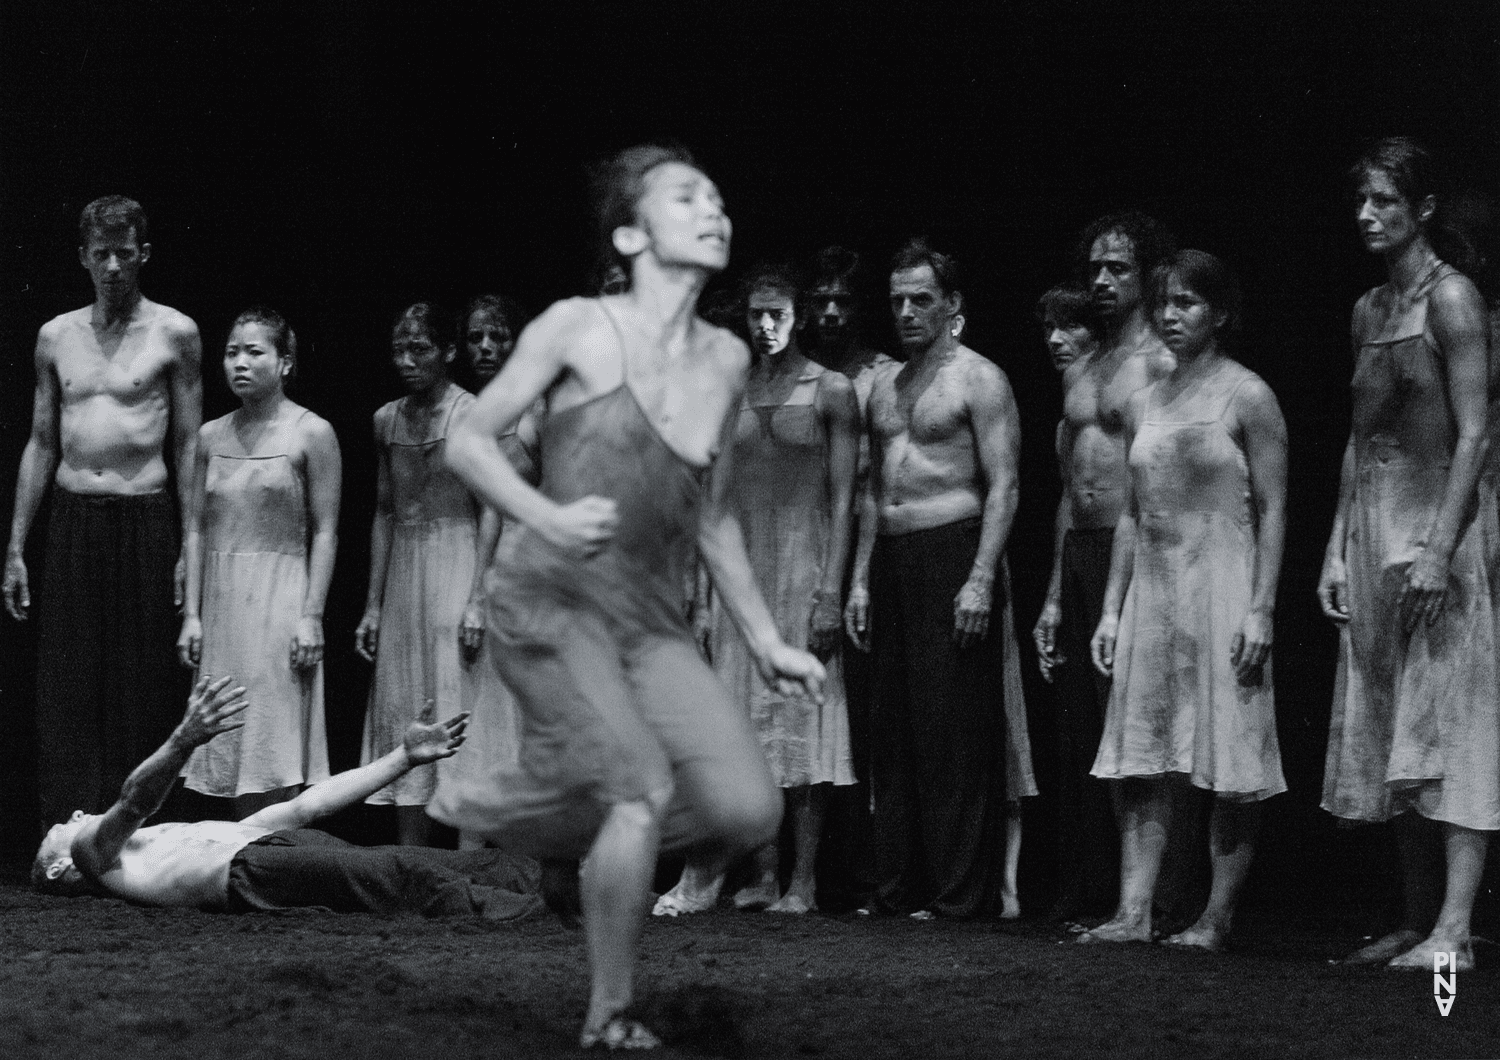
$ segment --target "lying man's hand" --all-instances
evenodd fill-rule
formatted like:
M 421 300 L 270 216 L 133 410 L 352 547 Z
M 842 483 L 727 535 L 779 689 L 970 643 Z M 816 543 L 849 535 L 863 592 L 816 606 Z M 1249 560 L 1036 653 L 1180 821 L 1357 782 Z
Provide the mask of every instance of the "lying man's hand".
M 452 756 L 464 742 L 469 712 L 463 712 L 445 721 L 433 723 L 413 722 L 408 728 L 403 741 L 408 758 L 414 766 L 431 763 Z

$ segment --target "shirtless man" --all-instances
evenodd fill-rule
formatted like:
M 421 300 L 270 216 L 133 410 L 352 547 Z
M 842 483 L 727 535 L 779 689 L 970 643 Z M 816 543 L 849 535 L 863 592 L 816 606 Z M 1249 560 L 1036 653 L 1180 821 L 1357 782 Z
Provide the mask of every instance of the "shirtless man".
M 141 296 L 138 277 L 151 252 L 145 214 L 134 201 L 113 195 L 90 203 L 81 215 L 79 259 L 95 286 L 93 305 L 56 317 L 41 328 L 35 351 L 36 378 L 32 430 L 20 463 L 3 586 L 6 609 L 18 622 L 27 619 L 31 602 L 24 548 L 49 481 L 55 481 L 40 607 L 37 680 L 38 780 L 43 827 L 79 804 L 96 811 L 108 805 L 130 769 L 170 732 L 178 716 L 181 688 L 174 647 L 182 594 L 179 527 L 167 489 L 170 457 L 180 497 L 193 481 L 195 440 L 201 416 L 200 338 L 193 320 Z
M 1003 724 L 1000 653 L 988 637 L 998 563 L 1017 505 L 1018 414 L 1007 378 L 995 365 L 959 342 L 953 324 L 961 306 L 955 263 L 920 240 L 912 240 L 894 257 L 890 282 L 891 308 L 908 362 L 878 369 L 869 405 L 868 429 L 872 453 L 870 484 L 846 616 L 849 635 L 862 647 L 873 646 L 878 678 L 872 720 L 876 864 L 880 880 L 874 908 L 917 916 L 975 916 L 987 898 L 1003 796 L 999 767 Z
M 1172 254 L 1175 242 L 1159 222 L 1138 212 L 1102 217 L 1087 228 L 1080 242 L 1080 265 L 1103 333 L 1097 349 L 1064 368 L 1064 408 L 1056 445 L 1064 489 L 1056 517 L 1053 567 L 1045 606 L 1033 632 L 1043 676 L 1057 683 L 1060 887 L 1053 918 L 1070 921 L 1089 915 L 1109 916 L 1118 895 L 1118 836 L 1105 783 L 1089 775 L 1099 745 L 1110 685 L 1090 664 L 1089 642 L 1100 615 L 1109 571 L 1114 528 L 1124 501 L 1127 470 L 1123 415 L 1131 394 L 1168 373 L 1172 357 L 1151 328 L 1142 293 L 1152 270 Z M 1049 348 L 1060 336 L 1055 328 L 1048 336 Z
M 314 785 L 293 800 L 268 807 L 239 822 L 211 821 L 140 826 L 156 811 L 194 749 L 219 734 L 241 727 L 245 688 L 204 676 L 197 681 L 182 719 L 166 742 L 128 775 L 117 800 L 102 816 L 78 812 L 46 833 L 33 865 L 32 882 L 37 889 L 54 894 L 105 894 L 145 905 L 236 912 L 316 906 L 344 912 L 480 913 L 490 919 L 513 919 L 539 910 L 541 903 L 535 892 L 535 873 L 495 852 L 355 847 L 305 825 L 356 803 L 417 766 L 452 756 L 464 741 L 467 713 L 435 724 L 412 723 L 402 745 L 376 761 Z

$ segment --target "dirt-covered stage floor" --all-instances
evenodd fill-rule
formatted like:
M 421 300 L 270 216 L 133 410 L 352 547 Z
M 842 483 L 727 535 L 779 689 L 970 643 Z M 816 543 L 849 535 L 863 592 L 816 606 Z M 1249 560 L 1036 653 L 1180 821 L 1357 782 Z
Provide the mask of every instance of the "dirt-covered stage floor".
M 1500 947 L 1481 946 L 1479 971 L 1460 975 L 1451 1014 L 1438 1015 L 1432 975 L 1333 965 L 1358 940 L 1352 925 L 1321 926 L 1248 911 L 1235 950 L 1225 955 L 1175 952 L 1159 946 L 1082 947 L 1049 925 L 935 922 L 814 916 L 798 920 L 725 911 L 646 927 L 641 982 L 656 1025 L 673 1043 L 661 1055 L 848 1058 L 1043 1057 L 1492 1057 L 1500 1055 Z M 374 1060 L 387 1057 L 542 1058 L 576 1055 L 575 1036 L 585 999 L 586 973 L 582 936 L 549 917 L 517 925 L 324 914 L 235 916 L 143 909 L 103 899 L 66 900 L 35 895 L 12 870 L 0 883 L 0 1057 L 59 1057 Z

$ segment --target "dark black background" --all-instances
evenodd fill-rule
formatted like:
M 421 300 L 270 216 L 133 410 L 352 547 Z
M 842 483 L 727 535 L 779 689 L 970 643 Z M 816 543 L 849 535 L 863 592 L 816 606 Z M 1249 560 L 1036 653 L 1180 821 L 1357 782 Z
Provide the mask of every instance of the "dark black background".
M 958 255 L 966 269 L 972 343 L 1010 374 L 1023 416 L 1022 506 L 1010 544 L 1024 642 L 1044 590 L 1057 485 L 1050 445 L 1060 397 L 1031 314 L 1036 295 L 1066 274 L 1078 229 L 1104 210 L 1138 206 L 1160 215 L 1186 244 L 1219 253 L 1239 271 L 1249 296 L 1245 359 L 1277 392 L 1291 429 L 1290 522 L 1277 628 L 1278 715 L 1291 794 L 1271 803 L 1256 892 L 1342 902 L 1370 893 L 1367 871 L 1385 871 L 1380 830 L 1338 833 L 1316 807 L 1336 644 L 1312 597 L 1347 428 L 1349 306 L 1382 272 L 1355 241 L 1345 170 L 1368 137 L 1410 132 L 1435 146 L 1463 188 L 1494 194 L 1500 145 L 1500 6 L 1485 2 L 1201 3 L 1051 2 L 899 5 L 793 3 L 569 4 L 98 3 L 55 0 L 45 5 L 5 5 L 0 26 L 0 493 L 9 498 L 29 422 L 34 332 L 47 319 L 92 297 L 74 252 L 77 212 L 95 196 L 120 192 L 146 204 L 154 247 L 143 289 L 197 320 L 205 342 L 205 419 L 233 406 L 216 362 L 229 320 L 249 302 L 268 301 L 291 318 L 305 347 L 297 398 L 334 423 L 346 460 L 341 550 L 327 611 L 329 726 L 335 769 L 355 762 L 368 673 L 351 648 L 363 597 L 374 476 L 369 415 L 400 391 L 388 361 L 388 328 L 397 310 L 421 296 L 456 304 L 481 289 L 513 292 L 533 310 L 584 288 L 590 256 L 582 174 L 585 161 L 646 136 L 686 141 L 720 184 L 735 224 L 735 264 L 847 242 L 878 266 L 905 236 L 920 232 Z M 8 845 L 31 843 L 31 631 L 6 619 L 0 697 L 6 753 L 0 785 Z M 1028 881 L 1045 883 L 1046 798 L 1029 808 Z M 1048 697 L 1036 681 L 1031 704 L 1039 774 L 1048 779 Z

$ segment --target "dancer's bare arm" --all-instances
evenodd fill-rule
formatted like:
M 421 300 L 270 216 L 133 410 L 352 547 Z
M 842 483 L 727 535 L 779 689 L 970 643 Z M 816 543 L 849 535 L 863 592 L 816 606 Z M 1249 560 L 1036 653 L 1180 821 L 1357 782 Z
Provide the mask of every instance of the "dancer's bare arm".
M 1056 653 L 1056 635 L 1062 620 L 1061 600 L 1062 563 L 1064 542 L 1072 521 L 1072 501 L 1069 475 L 1074 434 L 1065 417 L 1056 426 L 1055 449 L 1062 481 L 1062 492 L 1055 515 L 1052 565 L 1045 603 L 1033 630 L 1033 636 L 1041 672 L 1047 682 L 1052 682 L 1054 668 L 1064 660 Z
M 373 762 L 338 774 L 309 788 L 294 799 L 265 808 L 245 819 L 244 823 L 276 831 L 300 828 L 316 820 L 358 803 L 414 768 L 452 756 L 462 744 L 469 714 L 465 712 L 442 722 L 428 723 L 414 722 L 408 727 L 402 745 Z
M 183 598 L 181 602 L 183 621 L 177 645 L 179 660 L 188 669 L 196 667 L 200 661 L 202 641 L 201 602 L 203 563 L 202 523 L 206 493 L 208 450 L 205 432 L 212 429 L 206 424 L 200 431 L 200 438 L 195 452 L 193 477 L 183 518 L 184 530 L 182 553 L 185 565 Z
M 825 500 L 830 512 L 828 548 L 822 564 L 822 579 L 810 620 L 808 647 L 820 658 L 827 658 L 837 649 L 843 626 L 843 610 L 840 599 L 843 576 L 849 556 L 851 511 L 854 481 L 857 471 L 860 418 L 857 397 L 852 385 L 842 373 L 827 372 L 820 379 L 818 399 L 828 439 L 828 495 Z
M 1409 567 L 1398 604 L 1405 629 L 1410 630 L 1421 619 L 1434 624 L 1444 607 L 1451 558 L 1474 503 L 1474 493 L 1487 450 L 1488 374 L 1488 323 L 1483 300 L 1472 283 L 1460 275 L 1440 281 L 1429 297 L 1428 325 L 1436 340 L 1446 372 L 1447 395 L 1458 431 L 1442 502 L 1422 551 Z
M 34 354 L 35 380 L 31 434 L 23 451 L 18 473 L 10 537 L 7 549 L 3 587 L 6 609 L 15 620 L 23 621 L 29 616 L 29 578 L 23 555 L 26 541 L 44 495 L 55 474 L 60 457 L 59 422 L 59 393 L 53 349 L 58 322 L 54 320 L 40 330 Z
M 1230 660 L 1240 681 L 1253 682 L 1272 650 L 1274 608 L 1284 542 L 1287 457 L 1287 435 L 1285 422 L 1273 393 L 1262 381 L 1255 379 L 1244 382 L 1236 393 L 1232 409 L 1247 462 L 1251 493 L 1257 516 L 1252 606 L 1233 642 Z
M 967 393 L 971 429 L 985 490 L 980 539 L 970 574 L 955 599 L 955 635 L 962 647 L 985 637 L 988 632 L 998 560 L 1011 529 L 1018 502 L 1017 467 L 1020 443 L 1019 416 L 1012 391 L 1003 372 L 989 361 L 976 357 L 969 369 Z
M 717 596 L 743 637 L 763 678 L 786 695 L 799 688 L 821 703 L 825 670 L 814 656 L 784 644 L 758 587 L 745 550 L 742 530 L 729 495 L 732 473 L 734 416 L 726 416 L 720 443 L 720 454 L 711 469 L 700 516 L 699 552 L 711 576 Z M 740 394 L 736 393 L 728 408 L 738 408 Z
M 394 410 L 382 409 L 375 413 L 373 431 L 376 443 L 377 465 L 377 505 L 372 521 L 370 540 L 370 564 L 365 611 L 356 630 L 356 651 L 367 661 L 373 662 L 377 651 L 385 585 L 389 564 L 393 515 L 389 452 L 386 440 L 389 435 L 389 428 L 383 417 L 394 416 Z
M 170 369 L 171 433 L 172 458 L 178 493 L 179 509 L 183 518 L 182 541 L 186 542 L 188 494 L 192 488 L 196 456 L 196 445 L 202 417 L 201 340 L 196 323 L 181 314 L 174 314 L 167 334 L 175 353 Z M 185 552 L 179 556 L 174 575 L 174 600 L 177 607 L 184 605 L 186 566 Z
M 337 530 L 341 493 L 342 464 L 339 445 L 331 425 L 319 416 L 303 416 L 300 443 L 303 451 L 306 480 L 310 542 L 307 584 L 295 638 L 290 647 L 292 667 L 312 669 L 322 660 L 324 653 L 323 613 L 337 549 Z
M 243 726 L 240 714 L 248 705 L 243 687 L 232 687 L 232 676 L 213 680 L 203 675 L 195 685 L 182 720 L 166 742 L 132 771 L 123 785 L 120 796 L 107 812 L 83 825 L 72 842 L 72 858 L 84 875 L 97 880 L 114 864 L 127 840 L 161 804 L 194 749 L 220 734 Z
M 1117 523 L 1113 541 L 1110 570 L 1100 619 L 1090 643 L 1092 661 L 1099 672 L 1106 676 L 1112 676 L 1119 622 L 1125 595 L 1131 581 L 1138 523 L 1137 499 L 1131 477 L 1127 475 L 1125 479 L 1126 502 Z M 1139 390 L 1130 398 L 1126 409 L 1124 431 L 1126 452 L 1128 452 L 1144 410 L 1146 390 Z
M 563 379 L 574 378 L 585 398 L 594 396 L 599 370 L 582 346 L 590 324 L 586 301 L 559 302 L 526 327 L 499 375 L 480 395 L 470 412 L 452 427 L 445 448 L 447 464 L 483 502 L 531 528 L 556 547 L 578 558 L 592 557 L 612 539 L 618 520 L 614 501 L 597 496 L 585 497 L 566 505 L 558 505 L 527 483 L 504 456 L 499 441 L 538 398 Z

